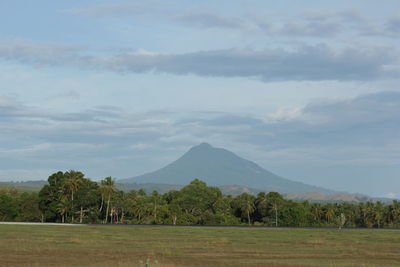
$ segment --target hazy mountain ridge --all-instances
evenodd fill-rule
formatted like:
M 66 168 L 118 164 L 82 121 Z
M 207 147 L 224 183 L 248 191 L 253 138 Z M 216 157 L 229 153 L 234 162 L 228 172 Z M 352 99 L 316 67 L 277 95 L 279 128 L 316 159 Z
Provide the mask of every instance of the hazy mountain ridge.
M 328 194 L 338 193 L 335 191 L 290 180 L 279 176 L 261 167 L 257 164 L 251 161 L 244 159 L 229 151 L 221 148 L 216 148 L 206 143 L 201 144 L 193 147 L 177 160 L 166 166 L 156 171 L 130 178 L 117 181 L 123 183 L 154 183 L 186 185 L 192 180 L 198 178 L 204 181 L 209 185 L 218 186 L 234 185 L 243 186 L 261 191 L 274 191 L 282 193 L 294 193 L 317 192 Z
M 345 202 L 358 203 L 365 202 L 374 201 L 374 199 L 370 197 L 366 196 L 349 194 L 345 193 L 333 194 L 328 195 L 322 194 L 318 192 L 311 192 L 309 193 L 293 194 L 289 194 L 285 195 L 285 198 L 288 199 L 296 201 L 301 201 L 324 202 L 334 202 L 336 203 L 341 202 Z
M 151 183 L 140 184 L 136 183 L 127 183 L 123 184 L 121 183 L 117 183 L 117 188 L 125 192 L 129 192 L 131 190 L 137 190 L 142 189 L 148 194 L 154 192 L 152 191 L 157 191 L 162 194 L 166 193 L 172 190 L 180 190 L 184 185 L 159 184 Z M 234 185 L 223 185 L 218 187 L 224 195 L 231 195 L 235 196 L 244 193 L 248 193 L 253 195 L 257 195 L 258 193 L 263 191 L 250 188 L 244 186 Z
M 283 194 L 284 198 L 295 201 L 328 202 L 336 203 L 347 202 L 356 203 L 372 201 L 379 201 L 387 203 L 391 203 L 394 199 L 386 198 L 370 198 L 372 197 L 356 194 L 349 194 L 345 193 L 335 194 L 323 194 L 316 192 L 309 192 L 311 193 L 287 194 Z M 117 183 L 116 185 L 119 190 L 126 192 L 143 189 L 146 193 L 151 194 L 154 190 L 162 194 L 166 193 L 172 190 L 180 190 L 184 185 L 158 184 L 151 183 L 143 184 L 132 183 L 126 184 Z M 0 182 L 0 190 L 3 188 L 14 188 L 18 191 L 23 192 L 39 192 L 43 185 L 47 184 L 47 181 L 43 180 L 37 180 L 35 181 L 11 182 Z M 224 195 L 229 195 L 236 196 L 245 193 L 255 195 L 264 191 L 237 185 L 224 185 L 218 187 Z
M 47 181 L 43 180 L 35 180 L 33 181 L 21 181 L 15 182 L 11 181 L 7 182 L 0 182 L 0 188 L 2 188 L 9 187 L 14 188 L 18 191 L 25 192 L 38 192 L 46 183 L 47 185 Z

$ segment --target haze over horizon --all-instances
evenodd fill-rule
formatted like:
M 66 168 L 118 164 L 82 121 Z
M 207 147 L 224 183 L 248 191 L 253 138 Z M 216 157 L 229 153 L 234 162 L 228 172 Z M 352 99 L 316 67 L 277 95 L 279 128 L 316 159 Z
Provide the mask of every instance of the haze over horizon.
M 75 2 L 67 1 L 16 1 L 1 4 L 0 13 L 0 181 L 46 179 L 54 171 L 76 169 L 95 179 L 101 179 L 107 176 L 126 178 L 153 171 L 175 160 L 193 146 L 205 142 L 231 151 L 258 164 L 264 168 L 289 179 L 338 191 L 357 192 L 373 196 L 400 197 L 400 74 L 399 48 L 400 30 L 400 3 L 396 1 L 339 1 L 329 2 L 257 1 L 131 1 L 91 0 Z

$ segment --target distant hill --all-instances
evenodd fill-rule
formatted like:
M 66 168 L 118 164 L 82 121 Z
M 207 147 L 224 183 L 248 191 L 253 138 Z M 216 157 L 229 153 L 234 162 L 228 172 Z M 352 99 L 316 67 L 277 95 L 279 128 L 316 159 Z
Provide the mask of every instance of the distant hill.
M 161 184 L 149 183 L 140 184 L 138 183 L 116 183 L 117 188 L 125 192 L 129 192 L 131 190 L 136 190 L 143 189 L 146 193 L 151 194 L 154 190 L 161 194 L 167 193 L 172 190 L 180 190 L 184 185 Z M 234 196 L 239 195 L 243 193 L 248 193 L 253 195 L 257 195 L 261 190 L 252 189 L 244 186 L 226 185 L 224 186 L 218 186 L 218 187 L 224 195 L 230 195 Z
M 143 183 L 164 184 L 185 185 L 194 179 L 198 178 L 213 186 L 243 186 L 261 191 L 274 191 L 282 193 L 294 193 L 317 192 L 325 194 L 333 194 L 335 191 L 298 182 L 293 181 L 286 179 L 266 170 L 253 162 L 242 158 L 227 150 L 220 148 L 216 148 L 206 143 L 201 144 L 193 147 L 177 160 L 166 166 L 156 171 L 135 177 L 116 181 L 119 183 Z
M 119 190 L 125 191 L 123 192 L 128 192 L 132 190 L 138 190 L 143 189 L 147 194 L 151 194 L 153 191 L 157 191 L 158 193 L 163 194 L 168 192 L 172 190 L 179 190 L 184 186 L 180 185 L 166 184 L 145 183 L 141 184 L 133 183 L 118 183 L 117 181 L 116 186 Z
M 285 194 L 283 195 L 285 199 L 297 201 L 326 202 L 339 203 L 346 202 L 357 203 L 371 201 L 380 201 L 386 203 L 390 203 L 395 199 L 385 198 L 372 198 L 367 196 L 342 193 L 330 194 L 323 194 L 316 192 L 312 192 L 308 193 L 301 193 Z M 148 183 L 142 184 L 130 183 L 126 184 L 116 183 L 117 188 L 125 192 L 129 192 L 131 190 L 137 190 L 142 189 L 149 194 L 157 190 L 161 195 L 172 190 L 179 190 L 185 185 L 163 184 Z M 14 188 L 18 191 L 23 192 L 39 192 L 43 185 L 47 184 L 47 181 L 41 180 L 35 181 L 9 182 L 0 182 L 0 190 L 3 188 Z M 236 196 L 245 193 L 256 195 L 260 192 L 266 191 L 238 185 L 221 185 L 223 186 L 218 186 L 224 195 L 229 195 Z
M 331 194 L 322 194 L 318 192 L 311 192 L 307 193 L 301 193 L 283 194 L 284 199 L 292 200 L 298 202 L 306 201 L 322 203 L 342 203 L 346 202 L 355 204 L 360 203 L 380 201 L 384 203 L 390 203 L 396 199 L 386 198 L 376 198 L 358 194 L 339 193 Z M 142 189 L 149 194 L 153 192 L 154 190 L 162 194 L 166 193 L 172 190 L 179 190 L 184 186 L 180 185 L 160 184 L 154 184 L 150 183 L 144 184 L 121 184 L 117 183 L 117 188 L 123 191 L 128 192 L 131 190 L 137 190 Z M 223 186 L 218 186 L 218 187 L 224 195 L 230 195 L 235 196 L 239 195 L 243 193 L 248 193 L 255 196 L 259 193 L 265 191 L 252 188 L 249 188 L 245 186 L 231 185 L 227 185 Z
M 313 202 L 329 202 L 338 203 L 342 202 L 359 203 L 371 201 L 375 200 L 367 196 L 348 194 L 342 193 L 326 195 L 316 192 L 311 192 L 311 193 L 289 194 L 285 195 L 285 198 L 290 200 L 299 201 L 305 201 L 305 200 Z
M 15 188 L 17 190 L 21 192 L 38 192 L 46 183 L 47 185 L 47 181 L 41 180 L 37 180 L 35 181 L 31 181 L 7 182 L 0 182 L 0 188 L 9 187 Z

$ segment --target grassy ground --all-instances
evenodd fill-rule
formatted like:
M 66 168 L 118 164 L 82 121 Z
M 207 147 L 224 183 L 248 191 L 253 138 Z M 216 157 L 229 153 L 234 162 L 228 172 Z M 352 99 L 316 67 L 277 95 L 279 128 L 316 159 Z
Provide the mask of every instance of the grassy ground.
M 146 260 L 150 260 L 150 266 L 297 266 L 320 265 L 343 266 L 400 266 L 400 231 L 390 230 L 337 230 L 241 228 L 201 228 L 179 227 L 158 227 L 140 226 L 136 227 L 116 226 L 44 226 L 22 225 L 0 225 L 0 266 L 124 266 L 145 266 Z

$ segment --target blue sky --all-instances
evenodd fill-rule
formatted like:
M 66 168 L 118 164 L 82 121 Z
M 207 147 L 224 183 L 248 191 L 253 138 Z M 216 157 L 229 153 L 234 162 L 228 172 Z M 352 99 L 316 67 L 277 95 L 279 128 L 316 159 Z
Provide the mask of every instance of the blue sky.
M 363 193 L 375 196 L 400 196 L 400 102 L 399 73 L 400 5 L 397 1 L 253 1 L 57 1 L 0 1 L 0 181 L 44 179 L 56 170 L 78 169 L 95 180 L 111 175 L 120 178 L 126 178 L 159 168 L 175 159 L 192 146 L 202 142 L 225 148 L 256 162 L 267 169 L 290 179 L 338 190 Z

